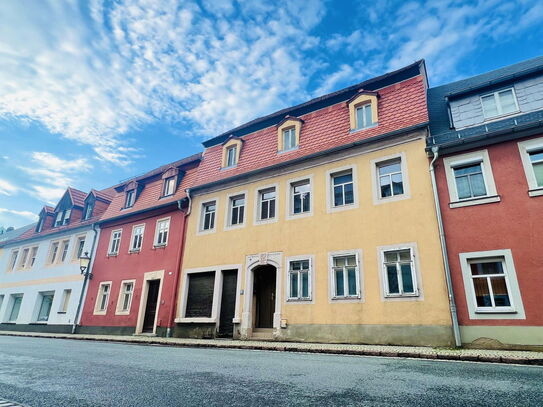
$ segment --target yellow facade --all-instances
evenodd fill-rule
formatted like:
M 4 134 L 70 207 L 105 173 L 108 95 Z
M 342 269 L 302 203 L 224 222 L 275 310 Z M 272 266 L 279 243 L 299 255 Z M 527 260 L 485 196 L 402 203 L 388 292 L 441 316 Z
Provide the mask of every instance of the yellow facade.
M 195 271 L 239 268 L 235 323 L 236 336 L 250 337 L 254 330 L 254 316 L 250 315 L 252 304 L 246 297 L 252 290 L 252 279 L 247 276 L 253 266 L 267 262 L 277 267 L 278 283 L 273 334 L 276 339 L 341 342 L 384 343 L 442 345 L 450 344 L 452 336 L 451 321 L 430 178 L 423 131 L 389 141 L 370 144 L 310 162 L 301 163 L 274 173 L 262 174 L 256 178 L 195 193 L 192 199 L 192 212 L 188 222 L 181 281 L 186 285 L 186 274 Z M 384 271 L 379 247 L 403 247 L 414 247 L 416 273 L 418 277 L 419 296 L 389 299 L 384 296 Z M 353 301 L 332 300 L 330 291 L 331 281 L 330 252 L 357 251 L 360 255 L 360 274 L 361 298 Z M 286 300 L 288 258 L 302 255 L 312 256 L 312 301 L 293 303 Z M 405 192 L 402 196 L 379 200 L 377 196 L 376 163 L 392 157 L 402 157 Z M 330 207 L 330 172 L 349 167 L 353 169 L 355 202 L 349 209 L 335 210 Z M 297 217 L 289 216 L 288 201 L 290 180 L 310 177 L 312 185 L 311 198 L 312 214 Z M 275 221 L 260 223 L 255 221 L 257 190 L 273 184 L 277 189 L 277 206 Z M 229 196 L 245 193 L 245 221 L 243 226 L 228 227 L 226 220 Z M 215 232 L 200 232 L 201 204 L 216 198 L 217 206 Z M 178 325 L 191 328 L 190 319 L 183 318 L 183 308 L 186 304 L 187 288 L 182 286 L 179 294 Z M 218 324 L 220 296 L 215 295 L 213 318 L 193 321 Z

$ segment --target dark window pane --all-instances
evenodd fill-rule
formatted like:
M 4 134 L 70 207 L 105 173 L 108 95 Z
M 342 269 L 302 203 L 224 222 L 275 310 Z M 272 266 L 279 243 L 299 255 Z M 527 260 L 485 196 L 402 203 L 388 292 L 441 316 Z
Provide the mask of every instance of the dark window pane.
M 491 279 L 492 289 L 494 297 L 495 306 L 500 307 L 504 307 L 511 306 L 506 284 L 505 277 L 496 277 Z
M 239 223 L 243 223 L 244 217 L 244 206 L 241 206 L 239 209 Z
M 303 272 L 302 274 L 301 272 L 301 276 L 302 282 L 301 280 L 302 288 L 302 297 L 304 298 L 308 298 L 309 296 L 309 277 L 307 272 Z
M 482 307 L 491 307 L 492 305 L 488 286 L 486 278 L 474 278 L 473 281 L 475 293 L 476 298 L 477 306 Z
M 344 279 L 343 270 L 341 269 L 336 269 L 335 272 L 336 292 L 336 296 L 343 296 L 345 295 L 344 288 Z
M 401 264 L 400 267 L 402 279 L 403 287 L 403 292 L 406 293 L 414 293 L 414 286 L 412 276 L 412 272 L 410 264 Z
M 399 195 L 404 193 L 402 175 L 400 174 L 395 174 L 391 176 L 392 180 L 393 189 L 394 195 Z
M 504 274 L 502 262 L 498 260 L 498 262 L 474 263 L 470 264 L 472 275 L 479 275 L 500 274 Z
M 484 178 L 482 174 L 476 174 L 470 176 L 470 181 L 472 189 L 473 195 L 474 197 L 487 195 L 486 194 L 486 190 L 484 180 Z
M 345 195 L 345 204 L 350 204 L 354 203 L 353 184 L 351 183 L 347 184 L 346 183 L 344 187 Z
M 290 276 L 290 294 L 291 298 L 297 298 L 298 296 L 298 273 L 291 273 Z
M 305 193 L 303 199 L 303 212 L 309 212 L 310 210 L 310 195 L 309 193 Z M 543 169 L 543 166 L 542 167 Z
M 348 174 L 334 176 L 333 179 L 333 184 L 336 185 L 342 184 L 345 183 L 352 182 L 352 173 L 346 173 Z
M 268 211 L 269 201 L 265 201 L 261 203 L 261 212 L 260 219 L 267 219 L 268 217 Z
M 387 267 L 386 265 L 387 275 L 387 279 L 388 283 L 389 293 L 394 294 L 399 294 L 399 288 L 397 274 L 396 266 L 394 265 L 388 265 Z
M 299 195 L 295 195 L 293 204 L 294 204 L 293 212 L 296 214 L 301 212 L 302 208 L 301 196 Z
M 269 218 L 274 218 L 275 216 L 275 199 L 270 201 L 270 205 Z
M 390 184 L 390 180 L 388 176 L 383 176 L 385 177 L 380 177 L 380 181 L 381 197 L 388 197 L 392 195 L 392 190 Z
M 356 269 L 354 268 L 349 268 L 347 269 L 348 279 L 348 287 L 349 295 L 357 295 L 356 282 Z
M 340 206 L 344 204 L 343 195 L 343 190 L 341 186 L 338 186 L 334 187 L 334 206 Z

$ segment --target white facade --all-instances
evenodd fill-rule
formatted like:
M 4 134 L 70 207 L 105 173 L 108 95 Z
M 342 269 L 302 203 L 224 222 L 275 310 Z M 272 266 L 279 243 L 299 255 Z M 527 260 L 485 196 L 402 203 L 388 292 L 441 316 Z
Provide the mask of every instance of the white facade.
M 34 325 L 31 330 L 40 330 L 39 325 L 73 325 L 83 283 L 83 277 L 80 272 L 78 254 L 86 252 L 90 254 L 95 234 L 90 226 L 86 226 L 44 236 L 38 236 L 31 239 L 7 245 L 0 249 L 0 323 L 3 329 L 10 329 L 9 324 L 15 324 L 13 330 L 18 330 L 17 325 Z

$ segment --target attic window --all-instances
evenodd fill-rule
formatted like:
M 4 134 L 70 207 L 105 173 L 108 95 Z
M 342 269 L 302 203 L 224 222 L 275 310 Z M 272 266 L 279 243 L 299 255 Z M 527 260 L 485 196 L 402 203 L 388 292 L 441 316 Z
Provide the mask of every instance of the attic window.
M 235 137 L 231 137 L 223 146 L 222 159 L 222 163 L 221 168 L 231 168 L 236 167 L 239 162 L 242 144 L 242 140 Z
M 289 151 L 297 149 L 300 143 L 300 135 L 303 122 L 302 120 L 296 117 L 290 116 L 286 116 L 277 126 L 277 132 L 278 152 L 282 152 Z
M 361 90 L 347 102 L 349 109 L 350 125 L 351 131 L 361 130 L 373 127 L 378 124 L 378 96 L 377 92 Z
M 128 190 L 126 193 L 125 202 L 125 208 L 129 208 L 133 206 L 135 202 L 135 191 L 133 188 L 132 190 Z
M 237 150 L 237 146 L 233 146 L 227 149 L 226 167 L 232 167 L 236 165 L 237 163 L 236 156 Z
M 84 220 L 87 220 L 92 217 L 93 212 L 95 204 L 93 201 L 90 201 L 86 203 L 84 211 Z
M 173 176 L 164 179 L 163 194 L 164 197 L 169 196 L 175 194 L 176 178 L 177 177 Z
M 42 231 L 45 219 L 46 214 L 42 214 L 40 217 L 35 231 L 38 233 L 40 233 Z
M 366 103 L 356 107 L 356 121 L 357 129 L 360 129 L 370 127 L 373 125 L 372 114 L 372 103 Z
M 71 213 L 71 209 L 67 209 L 63 210 L 56 213 L 56 216 L 54 226 L 56 227 L 66 225 L 69 223 Z

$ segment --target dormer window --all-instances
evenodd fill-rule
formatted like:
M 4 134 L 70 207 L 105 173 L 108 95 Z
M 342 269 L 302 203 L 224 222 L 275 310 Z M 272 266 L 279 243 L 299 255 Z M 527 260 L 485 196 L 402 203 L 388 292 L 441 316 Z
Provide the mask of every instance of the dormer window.
M 513 88 L 511 88 L 481 96 L 481 102 L 485 119 L 488 119 L 516 112 L 519 110 L 515 94 Z
M 295 148 L 297 144 L 296 142 L 295 129 L 294 127 L 283 130 L 283 146 L 284 150 L 289 150 Z
M 84 220 L 87 220 L 91 218 L 93 213 L 94 207 L 94 202 L 87 202 L 87 203 L 84 210 Z
M 351 131 L 356 131 L 370 128 L 376 126 L 378 123 L 378 92 L 361 90 L 346 102 L 349 108 L 350 125 Z
M 129 208 L 133 206 L 135 201 L 135 190 L 130 190 L 126 192 L 125 203 L 125 208 Z
M 282 121 L 277 124 L 278 138 L 278 152 L 281 152 L 293 150 L 297 148 L 300 142 L 300 135 L 303 122 L 304 121 L 299 118 L 291 116 L 286 116 Z
M 233 146 L 227 149 L 226 167 L 232 167 L 236 165 L 237 163 L 236 154 L 237 156 L 237 146 Z
M 56 215 L 54 226 L 56 227 L 66 225 L 69 223 L 71 213 L 71 209 L 65 209 L 65 210 L 57 212 Z
M 163 196 L 169 196 L 174 194 L 175 192 L 175 176 L 165 178 L 164 183 L 163 192 Z
M 39 233 L 42 231 L 44 222 L 45 220 L 45 214 L 41 215 L 43 216 L 40 216 L 38 223 L 36 227 L 36 232 Z

